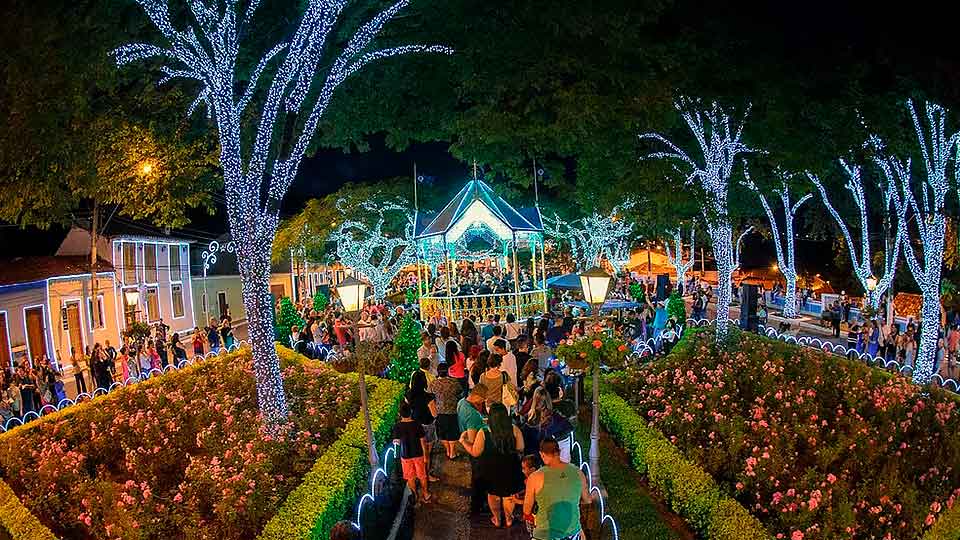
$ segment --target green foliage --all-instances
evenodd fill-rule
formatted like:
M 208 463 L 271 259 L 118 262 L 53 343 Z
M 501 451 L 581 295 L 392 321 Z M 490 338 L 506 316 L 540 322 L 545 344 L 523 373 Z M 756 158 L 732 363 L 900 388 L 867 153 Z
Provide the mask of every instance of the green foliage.
M 675 291 L 670 294 L 666 308 L 668 318 L 671 318 L 675 320 L 677 324 L 684 324 L 686 320 L 686 305 L 683 299 L 678 292 Z
M 151 331 L 150 327 L 147 323 L 140 321 L 136 321 L 127 326 L 123 332 L 123 336 L 130 339 L 136 343 L 140 343 L 151 335 Z
M 650 487 L 661 495 L 671 509 L 686 519 L 695 530 L 709 540 L 769 540 L 772 536 L 740 504 L 723 494 L 714 480 L 701 468 L 687 461 L 680 451 L 668 442 L 660 432 L 648 426 L 624 399 L 609 391 L 603 390 L 600 399 L 601 421 L 609 432 L 621 443 L 631 458 L 635 468 L 647 477 Z
M 411 287 L 406 290 L 405 295 L 405 302 L 410 305 L 418 303 L 419 298 L 419 293 L 417 287 Z
M 338 440 L 330 446 L 316 462 L 299 487 L 293 491 L 256 539 L 260 540 L 326 540 L 333 525 L 351 511 L 361 490 L 366 486 L 365 480 L 369 470 L 364 423 L 362 414 L 349 422 Z M 392 381 L 377 380 L 371 392 L 368 405 L 372 427 L 378 447 L 382 446 L 397 418 L 397 410 L 404 391 L 404 385 Z M 368 378 L 368 385 L 373 382 Z
M 275 322 L 275 339 L 284 345 L 288 344 L 292 333 L 291 329 L 294 325 L 302 328 L 305 321 L 301 318 L 289 297 L 283 297 L 280 302 L 280 310 Z
M 146 36 L 153 26 L 134 2 L 115 2 L 111 0 L 80 0 L 54 6 L 23 0 L 11 0 L 0 22 L 0 46 L 6 52 L 0 61 L 4 84 L 0 92 L 0 116 L 7 119 L 0 128 L 0 220 L 45 228 L 55 223 L 67 224 L 86 201 L 95 200 L 102 205 L 118 205 L 118 214 L 172 227 L 186 225 L 191 209 L 200 208 L 213 212 L 212 192 L 222 184 L 217 174 L 217 151 L 215 134 L 204 132 L 202 121 L 188 119 L 185 113 L 193 97 L 176 85 L 144 84 L 141 71 L 118 71 L 110 51 L 133 36 Z M 150 173 L 144 173 L 143 164 L 151 164 Z
M 410 316 L 406 316 L 401 324 L 400 328 L 395 337 L 392 358 L 386 374 L 389 379 L 406 384 L 415 370 L 419 369 L 419 360 L 417 352 L 421 344 L 421 338 L 419 326 Z
M 319 290 L 314 293 L 313 299 L 313 309 L 320 312 L 324 311 L 327 307 L 329 303 L 329 298 Z
M 0 480 L 0 537 L 16 540 L 56 540 L 56 536 L 46 527 L 22 504 L 13 491 L 6 483 Z
M 561 359 L 572 369 L 583 370 L 600 363 L 609 367 L 620 368 L 624 366 L 629 350 L 625 343 L 621 338 L 598 332 L 591 336 L 585 336 L 577 338 L 569 338 L 560 342 L 555 350 L 556 356 Z
M 646 295 L 644 287 L 638 282 L 632 282 L 629 287 L 629 292 L 630 296 L 635 302 L 644 303 L 646 300 Z

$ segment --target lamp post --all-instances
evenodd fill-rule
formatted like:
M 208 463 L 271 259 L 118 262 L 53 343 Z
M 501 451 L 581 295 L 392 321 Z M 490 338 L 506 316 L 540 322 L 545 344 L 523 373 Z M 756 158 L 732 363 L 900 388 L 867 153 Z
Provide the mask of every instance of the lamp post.
M 366 291 L 367 284 L 350 275 L 337 285 L 336 289 L 345 313 L 350 315 L 359 314 Z M 378 466 L 378 457 L 373 438 L 369 412 L 365 380 L 363 359 L 357 358 L 357 369 L 359 377 L 359 386 L 362 413 L 363 413 L 370 465 L 373 472 Z
M 867 302 L 872 309 L 873 305 L 873 296 L 878 284 L 878 280 L 875 276 L 871 274 L 865 281 L 867 292 Z
M 579 275 L 584 299 L 592 308 L 595 325 L 599 323 L 600 310 L 606 299 L 612 279 L 605 271 L 598 267 L 594 267 Z M 599 359 L 593 367 L 593 405 L 591 425 L 591 439 L 589 453 L 590 470 L 593 484 L 597 483 L 599 479 L 599 369 Z

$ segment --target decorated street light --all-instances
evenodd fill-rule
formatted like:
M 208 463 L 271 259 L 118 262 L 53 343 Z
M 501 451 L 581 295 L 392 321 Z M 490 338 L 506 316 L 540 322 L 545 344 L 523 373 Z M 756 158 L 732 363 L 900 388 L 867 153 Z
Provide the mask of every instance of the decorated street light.
M 590 305 L 594 318 L 595 327 L 599 324 L 599 316 L 601 308 L 607 297 L 612 280 L 611 276 L 598 267 L 594 267 L 579 275 L 584 299 Z M 591 428 L 591 440 L 589 452 L 590 467 L 593 484 L 596 484 L 599 478 L 599 359 L 593 367 L 593 404 Z
M 358 316 L 366 293 L 367 284 L 350 275 L 337 285 L 336 289 L 345 313 L 351 317 Z M 367 447 L 368 445 L 369 462 L 373 472 L 378 466 L 378 457 L 372 433 L 365 380 L 365 368 L 364 359 L 358 358 L 356 363 L 359 380 L 361 407 L 364 418 Z
M 878 284 L 878 279 L 872 274 L 865 280 L 865 284 L 867 291 L 867 299 L 868 305 L 873 306 L 873 296 L 877 288 Z

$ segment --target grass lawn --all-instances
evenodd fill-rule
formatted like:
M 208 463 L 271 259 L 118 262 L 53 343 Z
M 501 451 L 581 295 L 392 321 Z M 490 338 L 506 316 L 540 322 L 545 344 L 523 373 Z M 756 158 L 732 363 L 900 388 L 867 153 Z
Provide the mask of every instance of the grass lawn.
M 601 431 L 601 450 L 600 461 L 601 481 L 607 491 L 607 511 L 616 520 L 621 540 L 685 540 L 693 538 L 682 519 L 671 513 L 651 497 L 640 477 L 631 467 L 624 453 L 607 434 Z M 581 421 L 577 427 L 577 440 L 582 443 L 585 458 L 589 449 L 590 433 L 589 420 Z M 605 540 L 613 537 L 609 530 L 604 530 L 602 537 Z

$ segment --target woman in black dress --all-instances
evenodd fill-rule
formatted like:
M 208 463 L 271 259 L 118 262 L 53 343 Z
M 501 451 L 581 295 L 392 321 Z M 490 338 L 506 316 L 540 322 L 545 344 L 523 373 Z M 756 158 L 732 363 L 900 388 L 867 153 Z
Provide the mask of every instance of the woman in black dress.
M 524 448 L 523 436 L 519 428 L 513 425 L 508 414 L 506 407 L 499 403 L 495 403 L 490 406 L 490 412 L 487 424 L 476 436 L 472 444 L 462 436 L 460 441 L 471 456 L 478 458 L 479 479 L 476 486 L 487 494 L 488 504 L 492 514 L 491 520 L 495 527 L 501 527 L 500 512 L 502 506 L 505 519 L 503 523 L 508 527 L 512 526 L 515 503 L 513 496 L 524 488 L 524 478 L 521 468 L 520 457 Z

